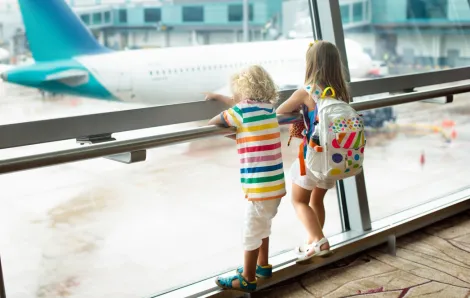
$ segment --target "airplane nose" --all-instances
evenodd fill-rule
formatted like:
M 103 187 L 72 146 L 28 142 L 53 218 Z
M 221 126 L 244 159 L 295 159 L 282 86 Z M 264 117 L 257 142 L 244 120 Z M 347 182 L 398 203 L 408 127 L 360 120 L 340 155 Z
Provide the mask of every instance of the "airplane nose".
M 7 73 L 6 72 L 2 72 L 1 74 L 0 72 L 0 77 L 3 81 L 7 81 Z

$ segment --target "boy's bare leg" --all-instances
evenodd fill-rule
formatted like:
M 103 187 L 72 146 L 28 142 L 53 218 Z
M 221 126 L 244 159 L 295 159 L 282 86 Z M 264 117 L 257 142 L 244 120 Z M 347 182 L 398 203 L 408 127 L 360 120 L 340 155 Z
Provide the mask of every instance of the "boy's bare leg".
M 243 271 L 242 275 L 247 281 L 252 282 L 256 281 L 256 266 L 259 253 L 260 249 L 258 247 L 258 249 L 251 251 L 245 251 L 244 254 L 244 264 Z M 236 288 L 240 288 L 240 284 L 238 279 L 235 279 L 232 283 L 232 287 Z
M 269 256 L 269 237 L 262 239 L 262 244 L 260 248 L 259 247 L 259 252 L 257 264 L 261 266 L 266 266 L 270 263 L 268 262 Z

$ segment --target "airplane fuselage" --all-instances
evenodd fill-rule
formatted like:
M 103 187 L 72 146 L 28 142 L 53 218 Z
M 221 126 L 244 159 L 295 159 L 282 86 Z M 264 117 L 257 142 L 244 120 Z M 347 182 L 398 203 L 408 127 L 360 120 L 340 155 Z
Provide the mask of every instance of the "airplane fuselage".
M 259 64 L 266 68 L 280 88 L 296 88 L 303 83 L 305 68 L 305 53 L 310 39 L 289 40 L 185 47 L 176 47 L 156 49 L 133 50 L 75 57 L 71 59 L 36 64 L 18 68 L 8 74 L 7 81 L 52 92 L 79 95 L 97 98 L 117 100 L 128 102 L 144 102 L 161 105 L 201 100 L 203 92 L 221 91 L 228 94 L 229 77 L 242 68 L 252 64 Z M 370 57 L 361 51 L 352 51 L 347 54 L 349 60 L 354 59 L 354 65 L 360 66 L 349 70 L 351 77 L 365 77 L 372 66 Z

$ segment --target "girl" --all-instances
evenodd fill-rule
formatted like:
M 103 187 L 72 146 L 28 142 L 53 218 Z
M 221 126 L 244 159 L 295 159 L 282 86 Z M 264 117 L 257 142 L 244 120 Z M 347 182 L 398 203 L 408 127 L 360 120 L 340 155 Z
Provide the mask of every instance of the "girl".
M 235 105 L 210 120 L 209 124 L 220 124 L 237 128 L 236 137 L 237 145 L 241 166 L 240 170 L 241 180 L 247 203 L 245 223 L 243 235 L 244 255 L 244 267 L 240 267 L 234 276 L 225 278 L 219 277 L 216 280 L 217 285 L 226 289 L 234 289 L 249 292 L 256 290 L 257 284 L 256 277 L 263 278 L 268 278 L 272 276 L 272 266 L 268 263 L 269 241 L 272 220 L 276 214 L 282 197 L 286 194 L 281 150 L 280 131 L 275 110 L 273 106 L 278 97 L 277 91 L 269 74 L 261 66 L 252 66 L 234 76 L 231 84 L 234 97 L 230 98 L 216 94 L 207 94 L 206 99 L 213 99 Z
M 278 107 L 277 114 L 284 114 L 298 110 L 300 106 L 309 109 L 305 119 L 311 124 L 307 133 L 307 141 L 310 137 L 315 127 L 315 107 L 317 101 L 328 87 L 336 92 L 336 98 L 349 103 L 350 96 L 345 79 L 339 52 L 335 45 L 325 41 L 317 41 L 310 44 L 306 57 L 306 71 L 304 87 L 294 92 L 291 97 Z M 299 218 L 308 232 L 308 239 L 306 243 L 294 250 L 300 256 L 297 262 L 303 262 L 309 260 L 315 256 L 325 256 L 330 254 L 330 246 L 322 231 L 325 220 L 325 212 L 323 200 L 327 190 L 335 186 L 335 180 L 321 179 L 307 169 L 305 175 L 301 175 L 300 159 L 297 159 L 291 168 L 292 182 L 292 197 L 293 205 Z

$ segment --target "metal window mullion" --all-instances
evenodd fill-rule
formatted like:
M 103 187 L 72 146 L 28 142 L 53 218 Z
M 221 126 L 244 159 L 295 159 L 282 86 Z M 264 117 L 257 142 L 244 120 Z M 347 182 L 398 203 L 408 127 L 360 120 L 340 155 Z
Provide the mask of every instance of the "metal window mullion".
M 336 185 L 337 193 L 337 197 L 339 208 L 340 217 L 342 230 L 344 232 L 349 231 L 351 230 L 349 216 L 349 212 L 347 208 L 347 204 L 343 180 L 339 180 Z
M 365 231 L 371 229 L 371 221 L 364 175 L 362 171 L 358 176 L 345 179 L 341 182 L 337 182 L 338 204 L 339 202 L 343 228 L 358 231 Z M 323 40 L 329 41 L 335 44 L 339 50 L 342 58 L 347 80 L 350 81 L 349 71 L 345 43 L 343 27 L 339 2 L 338 0 L 322 1 L 324 0 L 315 0 L 317 11 L 323 13 L 318 13 L 321 26 L 321 35 Z
M 315 40 L 323 38 L 321 36 L 321 26 L 318 12 L 317 1 L 315 0 L 308 0 L 311 23 L 312 27 L 313 37 Z
M 321 33 L 322 39 L 331 42 L 336 45 L 336 46 L 340 52 L 343 63 L 345 69 L 346 79 L 349 83 L 350 77 L 349 73 L 347 56 L 346 52 L 344 35 L 339 2 L 338 0 L 322 1 L 324 0 L 315 0 L 318 11 L 319 19 L 321 26 Z

